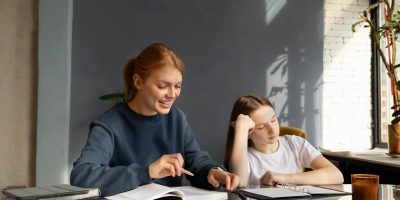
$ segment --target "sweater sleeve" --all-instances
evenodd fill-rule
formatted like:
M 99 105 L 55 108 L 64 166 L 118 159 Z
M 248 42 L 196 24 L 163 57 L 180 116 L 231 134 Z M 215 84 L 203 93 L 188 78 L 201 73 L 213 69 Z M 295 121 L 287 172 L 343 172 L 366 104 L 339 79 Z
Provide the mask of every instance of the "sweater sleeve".
M 210 169 L 218 166 L 211 158 L 209 154 L 205 151 L 201 150 L 198 143 L 195 138 L 194 134 L 186 120 L 184 118 L 184 128 L 183 126 L 184 134 L 184 151 L 185 167 L 191 171 L 195 174 L 193 177 L 189 176 L 186 176 L 193 186 L 202 188 L 207 189 L 214 189 L 214 187 L 208 182 L 207 177 Z
M 74 163 L 70 178 L 71 184 L 82 187 L 95 188 L 99 188 L 102 196 L 108 196 L 133 189 L 145 183 L 151 182 L 148 171 L 148 166 L 140 166 L 136 163 L 132 163 L 127 166 L 109 166 L 110 159 L 112 158 L 114 147 L 114 138 L 110 129 L 106 126 L 102 124 L 95 124 L 92 127 L 85 147 L 82 151 L 80 158 Z

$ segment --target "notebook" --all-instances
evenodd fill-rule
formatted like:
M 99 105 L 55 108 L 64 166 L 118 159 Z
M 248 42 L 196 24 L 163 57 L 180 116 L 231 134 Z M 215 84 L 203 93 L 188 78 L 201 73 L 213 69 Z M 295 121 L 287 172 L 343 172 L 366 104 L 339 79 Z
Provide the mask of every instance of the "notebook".
M 3 190 L 3 193 L 9 197 L 14 198 L 17 200 L 36 200 L 40 199 L 47 200 L 70 200 L 101 196 L 100 195 L 100 190 L 96 188 L 92 189 L 73 186 L 65 184 L 60 184 L 62 185 L 58 185 L 39 187 L 23 188 L 9 189 Z
M 242 195 L 253 198 L 262 200 L 265 199 L 286 198 L 307 199 L 313 196 L 317 196 L 346 195 L 351 193 L 343 191 L 335 190 L 322 187 L 306 185 L 302 186 L 289 186 L 279 185 L 275 187 L 256 188 L 252 189 L 244 189 L 236 190 L 235 193 L 239 193 Z

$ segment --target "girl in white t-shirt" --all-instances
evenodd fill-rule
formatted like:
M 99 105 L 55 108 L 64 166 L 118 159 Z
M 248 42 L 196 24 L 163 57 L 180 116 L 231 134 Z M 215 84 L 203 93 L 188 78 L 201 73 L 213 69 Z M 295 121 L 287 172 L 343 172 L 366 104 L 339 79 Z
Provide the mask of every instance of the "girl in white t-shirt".
M 294 135 L 279 136 L 279 124 L 275 113 L 271 103 L 265 97 L 258 95 L 248 95 L 240 97 L 235 103 L 230 118 L 231 123 L 228 130 L 228 135 L 225 156 L 225 164 L 228 170 L 240 176 L 240 182 L 239 186 L 244 187 L 251 185 L 266 184 L 264 185 L 286 184 L 310 184 L 314 185 L 323 184 L 343 184 L 343 175 L 332 163 L 322 156 L 320 152 L 312 146 L 309 142 L 302 138 Z M 303 172 L 304 167 L 313 169 L 311 171 Z

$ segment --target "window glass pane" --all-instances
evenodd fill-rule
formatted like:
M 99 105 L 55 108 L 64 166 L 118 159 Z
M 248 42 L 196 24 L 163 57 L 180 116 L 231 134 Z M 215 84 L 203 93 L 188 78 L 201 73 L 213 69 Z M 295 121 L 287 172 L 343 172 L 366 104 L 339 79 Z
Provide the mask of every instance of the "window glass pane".
M 381 114 L 380 118 L 381 118 L 380 130 L 381 130 L 379 139 L 378 143 L 387 143 L 388 137 L 388 129 L 387 125 L 391 123 L 393 110 L 390 108 L 393 106 L 393 102 L 390 85 L 390 79 L 388 78 L 387 71 L 379 56 L 380 66 L 380 88 L 381 102 L 380 106 L 381 110 Z M 379 24 L 381 25 L 385 23 L 384 12 L 384 4 L 380 4 L 379 13 Z M 382 38 L 381 43 L 381 48 L 387 56 L 389 52 L 387 46 L 388 42 L 386 38 Z M 400 49 L 396 53 L 396 63 L 399 63 L 400 55 Z M 400 0 L 396 0 L 396 7 L 399 8 Z M 399 49 L 400 45 L 400 41 L 396 41 L 397 49 Z

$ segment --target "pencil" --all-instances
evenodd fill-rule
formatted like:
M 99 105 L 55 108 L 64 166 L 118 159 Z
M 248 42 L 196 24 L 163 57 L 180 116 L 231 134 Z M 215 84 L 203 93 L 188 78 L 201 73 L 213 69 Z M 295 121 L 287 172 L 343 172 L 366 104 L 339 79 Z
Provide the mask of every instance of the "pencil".
M 194 176 L 195 175 L 191 172 L 183 168 L 181 168 L 182 172 L 190 176 Z

